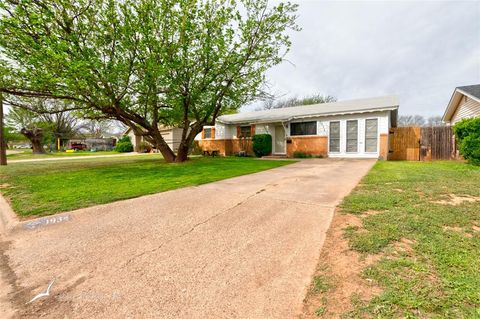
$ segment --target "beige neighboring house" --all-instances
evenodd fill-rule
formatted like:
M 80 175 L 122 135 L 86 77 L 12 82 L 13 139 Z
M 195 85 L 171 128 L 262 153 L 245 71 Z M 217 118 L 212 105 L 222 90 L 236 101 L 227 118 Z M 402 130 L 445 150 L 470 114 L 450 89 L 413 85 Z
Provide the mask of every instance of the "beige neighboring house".
M 175 152 L 177 151 L 181 140 L 182 130 L 181 128 L 178 128 L 161 126 L 159 128 L 161 134 L 171 149 Z M 135 135 L 132 129 L 128 128 L 123 134 L 129 136 L 134 147 L 134 151 L 139 152 L 139 145 L 143 142 L 149 143 L 145 141 L 143 136 Z
M 478 85 L 473 85 L 458 87 L 455 89 L 444 114 L 442 120 L 449 125 L 453 125 L 459 121 L 466 118 L 480 117 L 480 84 L 476 84 Z

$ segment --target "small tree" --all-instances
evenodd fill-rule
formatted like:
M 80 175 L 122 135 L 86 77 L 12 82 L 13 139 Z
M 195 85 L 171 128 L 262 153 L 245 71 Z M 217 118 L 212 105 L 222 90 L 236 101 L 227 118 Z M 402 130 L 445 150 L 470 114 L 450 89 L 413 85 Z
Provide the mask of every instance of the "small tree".
M 480 118 L 473 118 L 469 119 L 465 119 L 455 124 L 454 128 L 454 132 L 458 142 L 460 154 L 467 160 L 471 163 L 476 165 L 480 165 Z
M 17 128 L 21 134 L 25 136 L 30 142 L 32 146 L 33 154 L 42 154 L 46 152 L 43 147 L 44 143 L 44 131 L 45 123 L 40 120 L 37 114 L 28 110 L 20 108 L 14 107 L 13 106 L 7 115 L 7 123 L 11 126 Z

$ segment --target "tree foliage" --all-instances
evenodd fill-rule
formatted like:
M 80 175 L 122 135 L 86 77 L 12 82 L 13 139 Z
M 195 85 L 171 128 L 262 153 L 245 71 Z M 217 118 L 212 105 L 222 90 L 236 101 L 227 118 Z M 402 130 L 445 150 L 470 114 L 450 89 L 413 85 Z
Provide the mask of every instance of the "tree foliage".
M 458 142 L 460 154 L 467 160 L 473 164 L 480 165 L 480 118 L 468 118 L 470 119 L 465 119 L 455 124 L 454 128 L 454 132 L 456 136 Z
M 325 103 L 335 102 L 337 101 L 336 97 L 328 95 L 316 94 L 299 98 L 297 96 L 285 99 L 279 99 L 271 98 L 266 100 L 263 104 L 263 109 L 270 109 L 290 107 L 298 106 L 303 105 L 309 105 Z
M 80 115 L 92 119 L 115 119 L 125 124 L 159 149 L 167 161 L 184 161 L 192 141 L 205 125 L 211 125 L 220 114 L 234 110 L 255 99 L 262 93 L 265 71 L 280 62 L 290 46 L 288 30 L 298 30 L 295 21 L 296 5 L 284 2 L 270 7 L 265 0 L 179 0 L 126 0 L 122 1 L 82 0 L 75 1 L 57 0 L 8 0 L 1 2 L 0 9 L 5 13 L 0 22 L 0 47 L 5 59 L 1 60 L 0 90 L 11 95 L 69 100 L 69 109 L 76 109 Z M 168 126 L 177 126 L 184 129 L 177 156 L 169 147 L 158 129 L 158 123 Z
M 442 120 L 442 116 L 433 116 L 426 118 L 424 116 L 420 115 L 401 115 L 398 119 L 398 126 L 402 127 L 419 126 L 429 127 L 438 126 L 444 126 L 445 124 Z

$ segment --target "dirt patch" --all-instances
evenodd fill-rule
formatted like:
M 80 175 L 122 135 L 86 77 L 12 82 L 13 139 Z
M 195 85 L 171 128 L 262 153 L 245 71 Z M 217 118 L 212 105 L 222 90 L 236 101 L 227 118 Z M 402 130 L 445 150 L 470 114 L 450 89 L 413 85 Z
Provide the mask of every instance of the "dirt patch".
M 0 184 L 0 189 L 5 189 L 10 187 L 11 185 L 7 183 L 2 183 L 4 184 Z
M 446 231 L 450 231 L 462 234 L 466 237 L 468 238 L 472 238 L 473 236 L 473 234 L 467 230 L 461 227 L 455 226 L 443 226 L 443 230 Z M 470 229 L 474 232 L 480 231 L 480 227 L 474 226 Z
M 305 299 L 303 310 L 300 318 L 304 319 L 317 318 L 321 316 L 325 318 L 338 318 L 344 313 L 354 308 L 351 302 L 353 296 L 360 296 L 364 300 L 370 300 L 372 297 L 381 293 L 381 289 L 365 279 L 361 277 L 361 273 L 365 268 L 381 259 L 382 255 L 371 255 L 365 256 L 355 251 L 349 250 L 348 241 L 344 236 L 345 228 L 348 226 L 363 227 L 362 219 L 354 215 L 345 215 L 336 210 L 335 214 L 324 245 L 322 251 L 319 264 L 314 276 L 329 278 L 330 283 L 328 291 L 317 293 L 312 289 Z
M 362 217 L 363 215 L 364 217 L 377 215 L 383 212 L 374 210 L 369 210 L 367 211 L 362 213 Z
M 459 205 L 466 202 L 471 203 L 480 201 L 480 197 L 466 196 L 459 196 L 452 194 L 448 194 L 445 199 L 438 201 L 433 201 L 433 203 L 444 205 L 455 205 L 453 206 Z
M 393 249 L 394 247 L 395 252 L 400 253 L 406 254 L 408 255 L 412 255 L 414 251 L 413 245 L 417 244 L 416 243 L 416 241 L 405 238 L 403 238 L 393 244 Z

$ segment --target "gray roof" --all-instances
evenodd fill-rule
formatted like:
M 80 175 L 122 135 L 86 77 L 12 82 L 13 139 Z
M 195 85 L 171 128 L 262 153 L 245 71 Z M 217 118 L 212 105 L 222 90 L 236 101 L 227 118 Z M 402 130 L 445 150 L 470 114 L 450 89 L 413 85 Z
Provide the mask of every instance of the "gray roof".
M 462 91 L 468 94 L 480 99 L 480 84 L 476 84 L 478 85 L 473 85 L 457 87 L 457 89 Z
M 265 110 L 261 111 L 247 112 L 220 116 L 216 121 L 228 124 L 251 123 L 256 123 L 279 122 L 312 117 L 319 117 L 333 115 L 338 115 L 370 112 L 388 110 L 394 110 L 398 109 L 399 104 L 397 96 L 385 96 L 378 97 L 350 100 L 327 103 L 293 107 Z

